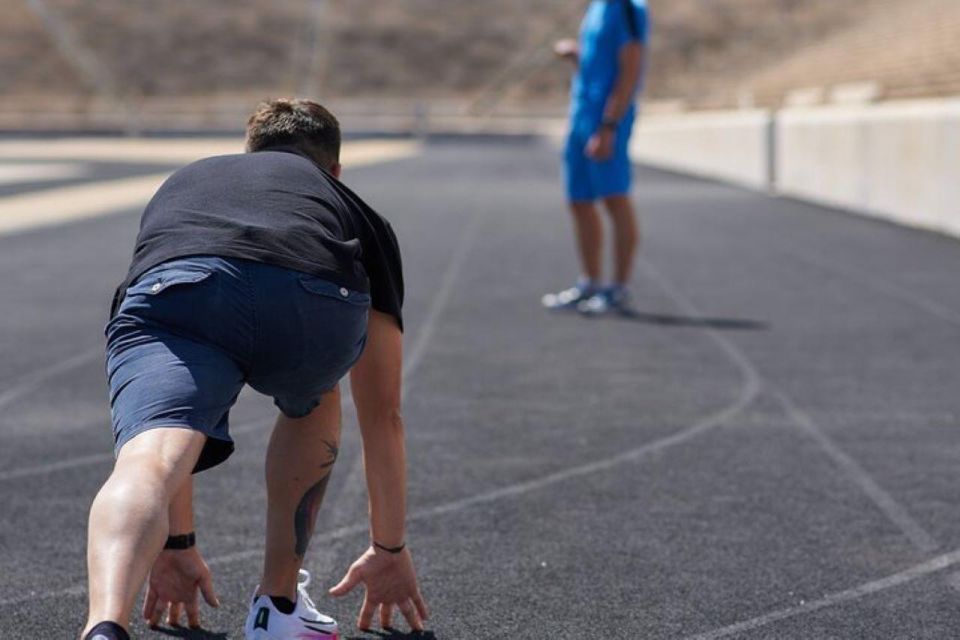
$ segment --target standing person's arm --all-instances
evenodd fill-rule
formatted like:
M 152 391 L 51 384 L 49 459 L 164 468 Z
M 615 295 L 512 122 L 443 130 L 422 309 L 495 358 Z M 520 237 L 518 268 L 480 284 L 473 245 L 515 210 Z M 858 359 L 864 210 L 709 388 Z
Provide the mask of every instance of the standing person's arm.
M 602 121 L 599 128 L 589 141 L 585 150 L 588 156 L 601 161 L 609 159 L 613 153 L 620 122 L 627 114 L 634 100 L 644 67 L 645 45 L 648 38 L 648 15 L 645 3 L 632 0 L 619 0 L 615 3 L 620 7 L 610 7 L 604 32 L 604 37 L 613 39 L 617 54 L 617 77 L 605 104 Z
M 569 61 L 577 68 L 579 65 L 579 57 L 580 53 L 579 44 L 576 40 L 570 39 L 563 39 L 556 42 L 553 49 L 554 53 L 558 58 Z
M 342 581 L 330 590 L 330 595 L 343 596 L 362 582 L 366 588 L 366 596 L 357 622 L 360 629 L 369 629 L 374 614 L 379 608 L 381 627 L 390 627 L 393 610 L 398 608 L 413 629 L 421 631 L 428 612 L 418 588 L 413 562 L 405 538 L 406 496 L 406 465 L 404 441 L 404 426 L 400 411 L 402 367 L 402 335 L 396 320 L 387 314 L 371 310 L 368 325 L 368 338 L 363 354 L 351 372 L 351 386 L 363 443 L 364 465 L 369 495 L 371 546 L 350 568 Z
M 589 141 L 587 149 L 588 156 L 600 160 L 608 159 L 612 154 L 619 123 L 627 113 L 633 101 L 643 68 L 644 45 L 638 41 L 625 44 L 620 50 L 618 59 L 619 71 L 614 88 L 607 100 L 600 128 Z

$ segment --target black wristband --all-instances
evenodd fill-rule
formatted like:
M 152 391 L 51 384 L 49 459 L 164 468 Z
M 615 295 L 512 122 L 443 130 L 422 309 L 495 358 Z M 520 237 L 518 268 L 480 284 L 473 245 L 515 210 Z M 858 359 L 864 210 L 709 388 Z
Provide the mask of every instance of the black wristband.
M 189 533 L 180 535 L 169 536 L 164 547 L 165 550 L 185 550 L 194 547 L 196 543 L 196 536 L 194 531 Z
M 395 547 L 389 547 L 382 545 L 375 541 L 373 541 L 373 546 L 378 549 L 385 551 L 392 554 L 398 554 L 402 552 L 405 548 L 407 544 L 404 543 L 399 546 Z

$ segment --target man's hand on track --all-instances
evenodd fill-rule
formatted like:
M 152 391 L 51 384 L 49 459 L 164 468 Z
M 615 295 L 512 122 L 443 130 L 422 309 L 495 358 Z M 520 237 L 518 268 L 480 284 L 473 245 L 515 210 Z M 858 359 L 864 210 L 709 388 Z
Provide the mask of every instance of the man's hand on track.
M 143 611 L 143 618 L 153 627 L 157 627 L 166 612 L 166 623 L 173 627 L 179 626 L 182 614 L 186 613 L 189 628 L 199 628 L 201 623 L 198 591 L 202 593 L 205 601 L 212 607 L 219 607 L 219 600 L 214 590 L 211 572 L 195 547 L 185 550 L 165 550 L 160 553 L 151 570 Z
M 352 565 L 341 582 L 329 590 L 330 595 L 337 597 L 345 595 L 361 583 L 366 587 L 366 594 L 357 622 L 361 631 L 370 629 L 374 614 L 379 610 L 381 628 L 391 629 L 393 610 L 398 608 L 413 631 L 423 631 L 423 621 L 429 617 L 427 607 L 419 591 L 412 557 L 407 549 L 395 554 L 371 547 Z

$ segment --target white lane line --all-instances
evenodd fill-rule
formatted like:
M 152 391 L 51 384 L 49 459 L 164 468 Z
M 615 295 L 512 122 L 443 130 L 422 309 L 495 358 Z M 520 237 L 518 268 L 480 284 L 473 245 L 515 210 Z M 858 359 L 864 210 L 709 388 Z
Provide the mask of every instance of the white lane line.
M 97 466 L 113 460 L 113 454 L 105 452 L 58 461 L 22 468 L 4 471 L 0 472 L 0 481 L 14 480 L 42 475 L 60 471 L 92 466 Z
M 803 411 L 786 395 L 777 389 L 774 394 L 791 420 L 812 438 L 842 472 L 867 495 L 877 507 L 910 541 L 920 552 L 929 553 L 936 550 L 940 546 L 930 533 L 911 516 L 906 509 L 876 482 L 870 474 L 828 437 L 811 417 Z
M 783 392 L 764 381 L 764 385 L 773 392 L 790 420 L 810 437 L 852 483 L 858 486 L 888 520 L 897 527 L 918 551 L 929 553 L 937 549 L 939 545 L 932 535 L 910 515 L 908 511 L 874 480 L 872 476 L 825 434 L 822 429 Z M 652 267 L 646 265 L 647 269 L 660 280 L 660 286 L 670 294 L 671 290 L 676 301 L 694 314 L 698 310 L 671 284 L 656 274 Z M 739 348 L 724 339 L 728 349 L 749 364 L 749 359 Z M 954 588 L 959 588 L 960 584 L 947 583 Z
M 21 194 L 0 198 L 0 234 L 13 233 L 57 224 L 102 216 L 144 206 L 172 171 L 164 171 L 149 175 L 97 181 L 38 192 Z M 419 153 L 421 147 L 416 141 L 352 141 L 343 146 L 344 166 L 359 167 L 406 158 Z M 212 153 L 187 145 L 187 155 L 181 158 L 185 163 Z M 94 141 L 87 141 L 89 159 L 96 159 Z M 150 155 L 150 145 L 141 142 L 135 149 Z M 50 153 L 50 147 L 56 148 L 56 143 L 40 145 L 39 153 Z M 111 143 L 106 152 L 122 152 L 118 143 Z M 0 142 L 0 154 L 6 146 Z M 80 153 L 86 148 L 81 144 Z M 157 157 L 151 162 L 160 162 Z
M 142 207 L 170 174 L 170 171 L 148 175 L 101 181 L 42 191 L 11 196 L 0 199 L 0 235 L 97 217 L 124 210 Z
M 412 511 L 408 516 L 409 522 L 465 510 L 476 505 L 525 494 L 572 478 L 605 471 L 689 441 L 701 434 L 730 421 L 753 403 L 761 389 L 760 379 L 752 365 L 721 335 L 713 329 L 705 329 L 706 333 L 728 354 L 740 373 L 742 381 L 737 397 L 732 403 L 681 431 L 610 457 L 540 477 L 427 508 Z M 17 605 L 44 599 L 85 595 L 86 589 L 81 584 L 64 589 L 0 601 L 0 607 Z M 313 538 L 317 541 L 331 541 L 368 531 L 369 523 L 359 523 L 325 532 L 318 532 Z M 220 565 L 262 557 L 263 549 L 256 548 L 208 558 L 208 564 Z M 678 305 L 692 313 L 697 312 L 684 297 L 668 294 Z M 412 350 L 417 357 L 413 364 L 420 363 L 426 350 L 425 346 Z M 435 319 L 432 323 L 425 322 L 424 327 L 430 329 L 431 334 L 422 333 L 424 342 L 431 336 L 436 324 Z M 435 300 L 436 316 L 441 314 L 442 308 Z M 667 284 L 648 267 L 661 285 Z M 449 278 L 450 285 L 446 288 L 452 292 L 453 278 Z
M 687 640 L 715 640 L 750 631 L 787 619 L 863 598 L 867 596 L 907 584 L 953 566 L 960 562 L 960 550 L 956 550 L 938 556 L 897 573 L 839 592 L 797 606 L 784 608 L 747 620 L 711 631 L 688 637 Z
M 454 290 L 454 286 L 464 265 L 474 243 L 483 218 L 481 214 L 475 213 L 468 223 L 455 247 L 442 279 L 412 346 L 405 356 L 402 374 L 401 404 L 407 399 L 412 385 L 412 377 L 423 361 L 442 315 L 446 309 Z M 335 501 L 324 517 L 334 520 L 347 508 L 359 502 L 363 496 L 365 488 L 361 448 L 347 467 L 345 479 Z
M 20 184 L 38 182 L 46 182 L 83 177 L 90 173 L 90 167 L 77 163 L 24 163 L 6 164 L 0 163 L 0 185 Z
M 874 278 L 859 270 L 820 256 L 813 258 L 790 251 L 790 255 L 799 261 L 826 271 L 833 271 L 859 282 L 885 295 L 911 304 L 922 309 L 931 315 L 949 323 L 960 326 L 960 313 L 938 302 L 917 294 L 902 286 Z
M 763 380 L 755 367 L 745 354 L 716 329 L 707 326 L 701 330 L 730 358 L 740 371 L 744 385 L 744 395 L 749 395 L 751 401 L 758 395 L 763 384 Z M 691 316 L 698 316 L 702 313 L 685 295 L 646 260 L 640 258 L 638 265 L 648 278 L 656 284 L 676 306 Z
M 0 482 L 37 476 L 84 467 L 100 465 L 111 461 L 115 458 L 111 451 L 62 460 L 16 469 L 0 471 Z M 234 436 L 255 431 L 270 425 L 275 418 L 275 413 L 265 417 L 246 420 L 230 428 L 230 434 Z M 344 402 L 349 402 L 352 396 L 348 388 L 342 396 Z
M 160 139 L 99 137 L 95 138 L 67 138 L 38 142 L 30 140 L 0 141 L 0 159 L 99 162 L 183 165 L 205 157 L 242 153 L 244 149 L 243 137 L 215 138 Z M 422 143 L 412 140 L 388 139 L 352 140 L 344 143 L 341 150 L 341 160 L 347 172 L 355 167 L 401 159 L 418 154 L 422 149 Z
M 98 346 L 34 372 L 23 377 L 18 384 L 0 393 L 0 408 L 23 396 L 33 392 L 49 379 L 67 372 L 84 365 L 103 355 L 103 346 Z
M 783 392 L 764 381 L 764 385 L 773 392 L 790 420 L 812 439 L 850 481 L 857 485 L 882 513 L 907 537 L 917 550 L 926 553 L 936 550 L 939 546 L 931 534 L 924 529 L 909 513 L 906 508 L 901 505 L 874 480 L 872 476 L 825 434 L 822 429 Z M 730 352 L 746 362 L 756 371 L 745 354 L 738 347 L 723 339 Z M 671 289 L 678 303 L 686 302 L 684 297 L 670 284 L 661 278 L 660 286 L 669 294 Z M 697 312 L 696 308 L 687 302 L 686 307 L 692 314 Z
M 408 393 L 411 385 L 408 379 L 420 365 L 434 335 L 439 319 L 449 303 L 456 282 L 474 243 L 483 218 L 482 214 L 474 214 L 463 233 L 459 242 L 454 250 L 453 257 L 446 270 L 442 281 L 420 330 L 416 341 L 408 353 L 403 371 L 404 385 L 403 394 Z
M 651 442 L 615 456 L 540 477 L 427 508 L 412 511 L 408 516 L 408 523 L 442 515 L 463 511 L 473 506 L 529 493 L 569 479 L 609 470 L 626 463 L 632 462 L 691 440 L 706 431 L 730 421 L 752 403 L 759 389 L 749 384 L 744 385 L 736 401 L 730 405 L 678 433 Z M 36 593 L 13 599 L 0 601 L 0 606 L 11 606 L 50 598 L 85 595 L 86 589 L 81 585 L 75 585 L 68 588 L 44 593 Z M 359 523 L 319 533 L 314 538 L 314 542 L 331 541 L 366 532 L 370 529 L 368 523 Z M 263 549 L 260 547 L 207 558 L 209 565 L 223 565 L 262 557 Z
M 61 471 L 92 466 L 97 466 L 114 460 L 113 452 L 104 452 L 74 458 L 56 461 L 12 470 L 0 471 L 0 482 L 44 475 Z M 255 431 L 269 424 L 276 417 L 273 415 L 262 418 L 245 421 L 230 429 L 231 436 Z
M 75 585 L 73 586 L 49 592 L 29 592 L 21 596 L 4 600 L 0 600 L 0 607 L 16 606 L 36 601 L 54 598 L 77 597 L 83 597 L 86 593 L 86 588 L 82 585 Z

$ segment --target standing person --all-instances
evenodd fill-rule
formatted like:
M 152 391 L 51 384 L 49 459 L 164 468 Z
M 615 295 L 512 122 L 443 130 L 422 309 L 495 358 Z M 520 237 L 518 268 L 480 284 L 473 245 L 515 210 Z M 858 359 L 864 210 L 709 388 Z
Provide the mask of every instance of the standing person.
M 194 545 L 191 475 L 221 463 L 233 452 L 227 416 L 244 383 L 273 398 L 280 411 L 266 455 L 266 480 L 268 499 L 265 557 L 261 579 L 246 622 L 247 640 L 336 639 L 337 623 L 317 611 L 305 590 L 310 576 L 300 569 L 340 444 L 340 379 L 349 371 L 361 432 L 370 506 L 370 545 L 331 593 L 340 596 L 363 583 L 367 594 L 357 623 L 368 629 L 376 609 L 387 627 L 396 608 L 416 630 L 427 615 L 405 539 L 405 479 L 404 428 L 400 413 L 402 304 L 403 286 L 399 251 L 392 227 L 339 181 L 340 130 L 336 118 L 319 104 L 301 100 L 277 100 L 261 104 L 248 122 L 246 154 L 206 158 L 181 169 L 163 184 L 144 212 L 130 271 L 118 292 L 107 331 L 107 368 L 117 459 L 114 470 L 91 506 L 88 538 L 89 615 L 82 637 L 88 640 L 125 640 L 137 593 L 151 574 L 143 616 L 155 625 L 166 612 L 168 622 L 176 625 L 185 609 L 191 627 L 199 625 L 198 590 L 216 606 L 210 573 Z
M 543 305 L 551 309 L 577 309 L 588 314 L 600 314 L 609 311 L 629 312 L 628 285 L 639 240 L 636 216 L 630 199 L 631 165 L 628 154 L 629 142 L 635 118 L 635 99 L 641 88 L 648 29 L 648 16 L 645 0 L 592 0 L 582 23 L 579 42 L 568 40 L 558 42 L 554 50 L 559 57 L 572 61 L 577 67 L 571 91 L 570 130 L 564 153 L 564 173 L 566 192 L 573 217 L 582 272 L 579 281 L 572 288 L 544 296 Z M 601 200 L 612 222 L 614 241 L 614 275 L 611 284 L 602 285 L 603 227 L 596 205 Z

